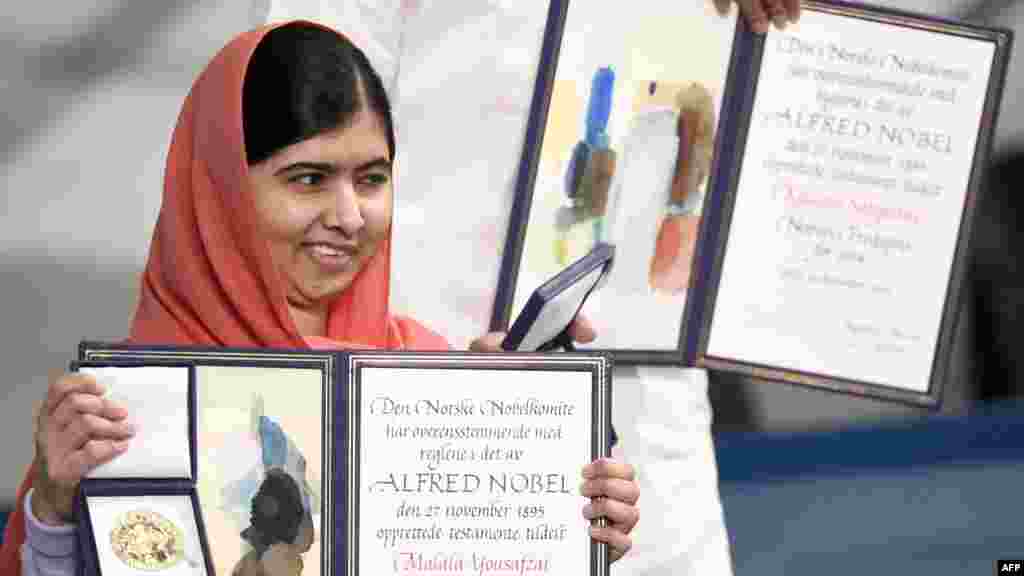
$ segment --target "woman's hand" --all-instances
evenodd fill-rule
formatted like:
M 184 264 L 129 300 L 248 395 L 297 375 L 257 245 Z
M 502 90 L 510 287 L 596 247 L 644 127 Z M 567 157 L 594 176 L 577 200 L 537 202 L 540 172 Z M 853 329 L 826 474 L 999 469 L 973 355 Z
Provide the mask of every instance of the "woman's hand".
M 596 332 L 588 320 L 582 313 L 578 313 L 569 326 L 569 332 L 574 342 L 584 343 L 588 343 L 596 340 Z M 490 332 L 472 341 L 469 348 L 470 351 L 483 352 L 498 352 L 502 351 L 501 345 L 507 334 L 504 332 Z
M 591 527 L 591 534 L 594 539 L 608 544 L 610 558 L 613 563 L 625 555 L 632 545 L 629 535 L 639 520 L 639 511 L 636 505 L 639 498 L 639 486 L 635 480 L 634 468 L 630 465 L 607 457 L 595 461 L 583 468 L 582 473 L 584 480 L 581 486 L 581 494 L 592 499 L 584 508 L 583 515 L 587 520 L 604 517 L 607 524 L 603 527 Z
M 754 32 L 761 33 L 767 32 L 772 23 L 779 30 L 784 29 L 788 23 L 795 23 L 800 17 L 800 0 L 714 0 L 715 8 L 723 15 L 728 14 L 731 6 L 734 2 L 739 5 L 740 12 L 746 17 Z
M 607 524 L 603 527 L 591 527 L 591 534 L 594 539 L 608 544 L 611 562 L 621 558 L 630 548 L 632 543 L 629 535 L 639 520 L 639 513 L 636 503 L 639 497 L 639 487 L 635 480 L 635 474 L 632 466 L 612 459 L 599 459 L 585 466 L 582 472 L 581 494 L 592 499 L 584 508 L 583 515 L 587 520 L 605 517 Z M 570 334 L 574 341 L 584 343 L 593 341 L 596 337 L 596 332 L 585 316 L 579 313 L 570 326 Z M 505 333 L 491 332 L 473 341 L 469 350 L 487 352 L 500 351 Z
M 82 477 L 98 466 L 111 460 L 125 451 L 134 432 L 133 426 L 127 421 L 128 410 L 103 397 L 105 388 L 90 375 L 78 373 L 67 373 L 54 380 L 49 386 L 46 399 L 38 413 L 36 435 L 36 474 L 33 485 L 32 510 L 37 519 L 46 524 L 57 525 L 68 523 L 72 520 L 72 504 L 76 489 Z

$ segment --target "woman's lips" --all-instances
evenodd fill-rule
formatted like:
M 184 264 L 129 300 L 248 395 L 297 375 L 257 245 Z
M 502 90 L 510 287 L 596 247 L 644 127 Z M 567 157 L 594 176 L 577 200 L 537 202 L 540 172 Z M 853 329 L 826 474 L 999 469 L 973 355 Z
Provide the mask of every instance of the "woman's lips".
M 357 250 L 353 247 L 342 246 L 326 243 L 308 243 L 303 245 L 307 253 L 313 261 L 329 272 L 341 272 L 346 270 L 349 266 L 357 253 Z

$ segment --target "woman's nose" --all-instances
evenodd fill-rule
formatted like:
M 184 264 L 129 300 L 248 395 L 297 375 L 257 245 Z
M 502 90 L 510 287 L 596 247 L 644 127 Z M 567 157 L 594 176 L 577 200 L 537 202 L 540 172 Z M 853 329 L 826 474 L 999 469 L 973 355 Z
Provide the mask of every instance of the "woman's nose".
M 354 235 L 364 226 L 365 221 L 362 215 L 362 207 L 354 186 L 348 178 L 340 180 L 332 196 L 331 203 L 327 208 L 324 220 L 324 225 L 329 228 L 337 228 L 348 236 Z

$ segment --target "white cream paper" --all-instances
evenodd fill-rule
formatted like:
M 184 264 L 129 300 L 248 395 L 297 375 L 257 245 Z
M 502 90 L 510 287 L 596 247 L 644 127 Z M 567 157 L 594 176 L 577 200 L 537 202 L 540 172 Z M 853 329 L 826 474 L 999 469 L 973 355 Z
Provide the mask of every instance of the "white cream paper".
M 590 461 L 592 421 L 591 372 L 437 369 L 363 368 L 360 401 L 358 574 L 588 574 L 591 543 L 589 527 L 581 512 L 588 499 L 580 496 L 581 468 Z
M 806 10 L 797 27 L 767 37 L 707 352 L 711 356 L 850 379 L 921 392 L 927 391 L 946 296 L 994 49 L 993 43 Z
M 127 451 L 109 462 L 94 469 L 87 478 L 191 478 L 191 459 L 189 429 L 189 371 L 187 367 L 146 366 L 142 367 L 82 367 L 81 372 L 93 375 L 107 388 L 106 396 L 126 408 L 136 431 Z

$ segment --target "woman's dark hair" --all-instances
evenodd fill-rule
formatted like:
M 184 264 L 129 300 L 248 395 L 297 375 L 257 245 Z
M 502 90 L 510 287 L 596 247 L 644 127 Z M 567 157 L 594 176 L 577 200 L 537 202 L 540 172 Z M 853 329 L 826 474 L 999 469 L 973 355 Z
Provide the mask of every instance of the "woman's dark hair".
M 302 497 L 298 485 L 290 475 L 277 467 L 266 471 L 266 475 L 251 503 L 250 518 L 250 527 L 242 534 L 260 554 L 267 548 L 276 543 L 294 543 L 298 535 L 304 512 Z
M 394 159 L 395 143 L 390 104 L 382 81 L 363 52 L 346 39 L 331 31 L 305 23 L 292 23 L 275 28 L 264 37 L 255 49 L 246 72 L 243 88 L 243 123 L 248 164 L 259 163 L 280 149 L 343 125 L 351 120 L 364 106 L 378 114 L 385 128 L 389 155 Z

